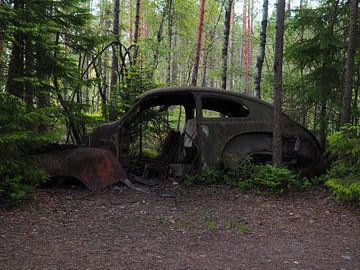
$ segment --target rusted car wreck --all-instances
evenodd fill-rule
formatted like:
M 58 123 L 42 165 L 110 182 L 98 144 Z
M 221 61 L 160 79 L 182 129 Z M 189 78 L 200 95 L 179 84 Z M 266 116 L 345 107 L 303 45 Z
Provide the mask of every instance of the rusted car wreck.
M 258 99 L 249 96 L 212 88 L 186 87 L 175 87 L 150 90 L 141 95 L 137 98 L 134 106 L 120 120 L 100 125 L 94 132 L 87 148 L 79 148 L 43 155 L 41 165 L 53 176 L 72 176 L 83 182 L 88 188 L 95 191 L 120 181 L 128 181 L 128 175 L 136 175 L 141 178 L 164 177 L 181 177 L 187 174 L 194 174 L 206 169 L 222 169 L 233 168 L 239 165 L 246 156 L 250 156 L 254 161 L 265 163 L 270 162 L 272 157 L 272 123 L 273 109 L 271 105 Z M 283 164 L 299 170 L 310 169 L 322 160 L 321 151 L 318 141 L 310 132 L 283 113 L 282 120 L 283 148 Z

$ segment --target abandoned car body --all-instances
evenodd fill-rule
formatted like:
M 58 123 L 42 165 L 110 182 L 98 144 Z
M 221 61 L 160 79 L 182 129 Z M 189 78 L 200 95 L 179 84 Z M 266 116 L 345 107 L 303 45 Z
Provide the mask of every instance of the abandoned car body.
M 222 169 L 233 168 L 239 165 L 246 156 L 250 156 L 253 160 L 265 163 L 271 161 L 272 149 L 272 127 L 273 109 L 271 105 L 258 99 L 249 96 L 218 89 L 194 87 L 175 87 L 149 90 L 138 97 L 133 107 L 127 112 L 123 118 L 117 121 L 100 125 L 94 132 L 89 145 L 93 150 L 99 148 L 107 150 L 107 156 L 111 152 L 117 160 L 122 172 L 126 170 L 127 174 L 139 175 L 144 178 L 173 176 L 180 177 L 186 174 L 198 173 L 206 169 Z M 322 160 L 321 151 L 318 141 L 310 132 L 283 113 L 282 118 L 283 154 L 283 164 L 299 170 L 309 168 Z M 125 180 L 126 176 L 122 173 L 117 180 Z M 111 184 L 116 180 L 106 182 Z M 105 187 L 102 183 L 99 187 Z M 90 188 L 94 190 L 99 188 Z

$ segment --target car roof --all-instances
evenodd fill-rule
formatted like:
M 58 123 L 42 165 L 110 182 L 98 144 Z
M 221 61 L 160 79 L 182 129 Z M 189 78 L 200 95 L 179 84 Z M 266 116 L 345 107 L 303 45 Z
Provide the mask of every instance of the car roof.
M 175 93 L 189 93 L 189 92 L 193 93 L 199 91 L 203 93 L 211 93 L 225 95 L 231 97 L 238 97 L 249 100 L 253 101 L 272 107 L 272 105 L 260 99 L 244 94 L 228 91 L 223 89 L 207 87 L 197 87 L 193 86 L 185 87 L 180 86 L 176 87 L 170 87 L 158 88 L 146 91 L 137 97 L 136 100 L 143 99 L 149 96 L 170 93 L 168 94 Z

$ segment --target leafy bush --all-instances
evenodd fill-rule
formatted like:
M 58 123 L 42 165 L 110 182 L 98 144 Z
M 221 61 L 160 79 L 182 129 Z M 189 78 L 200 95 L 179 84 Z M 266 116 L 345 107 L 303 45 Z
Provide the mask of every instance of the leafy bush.
M 18 203 L 30 195 L 36 186 L 48 178 L 47 174 L 38 168 L 29 154 L 44 145 L 54 141 L 59 136 L 59 132 L 49 131 L 43 127 L 53 124 L 55 119 L 60 113 L 57 109 L 53 108 L 30 109 L 26 108 L 24 102 L 12 95 L 5 93 L 0 93 L 0 109 L 1 113 L 0 118 L 0 200 L 3 202 L 9 202 Z
M 192 176 L 186 176 L 185 181 L 184 179 L 184 184 L 189 186 L 193 184 L 203 184 L 207 185 L 212 184 L 220 184 L 224 182 L 224 176 L 221 171 L 213 170 L 205 170 L 205 171 L 198 175 Z
M 336 197 L 337 200 L 350 202 L 360 206 L 360 181 L 351 177 L 342 178 L 342 179 L 338 178 L 328 179 L 325 184 L 326 186 L 330 188 Z
M 286 168 L 279 168 L 268 165 L 253 164 L 250 160 L 246 160 L 236 169 L 225 171 L 218 171 L 212 170 L 204 171 L 202 174 L 195 176 L 185 178 L 185 184 L 189 185 L 194 183 L 203 184 L 225 184 L 247 190 L 253 189 L 259 192 L 265 192 L 280 195 L 296 189 L 303 188 L 310 186 L 310 182 L 307 178 L 301 177 L 293 172 Z
M 267 164 L 268 165 L 256 165 L 254 176 L 250 177 L 250 182 L 253 186 L 258 188 L 258 190 L 263 191 L 268 191 L 274 194 L 281 194 L 286 193 L 292 190 L 303 188 L 310 186 L 310 182 L 307 178 L 301 177 L 293 172 L 286 168 L 278 168 Z
M 347 125 L 342 127 L 340 131 L 336 132 L 329 137 L 329 149 L 332 154 L 336 155 L 338 159 L 332 166 L 328 172 L 324 177 L 326 186 L 329 187 L 338 200 L 351 202 L 360 206 L 360 139 L 359 135 L 360 127 L 356 126 Z
M 360 126 L 344 125 L 340 131 L 334 133 L 328 137 L 329 145 L 329 149 L 331 153 L 337 156 L 339 161 L 345 164 L 352 164 L 359 163 L 360 159 L 360 136 L 359 138 L 360 130 Z

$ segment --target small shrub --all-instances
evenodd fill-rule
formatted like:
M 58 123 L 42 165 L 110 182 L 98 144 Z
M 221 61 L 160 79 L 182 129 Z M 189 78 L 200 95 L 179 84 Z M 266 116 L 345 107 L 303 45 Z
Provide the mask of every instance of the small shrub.
M 191 176 L 187 175 L 184 180 L 184 185 L 189 186 L 193 185 L 194 184 L 202 184 L 206 185 L 215 184 L 219 184 L 223 183 L 224 179 L 223 173 L 221 171 L 213 170 L 206 170 L 201 173 L 202 174 Z
M 225 184 L 245 190 L 255 190 L 258 192 L 270 193 L 280 195 L 288 192 L 291 190 L 299 189 L 309 187 L 311 184 L 308 179 L 300 176 L 286 168 L 279 168 L 268 165 L 253 164 L 250 160 L 245 160 L 238 168 L 230 170 L 224 171 L 208 170 L 199 175 L 188 177 L 185 178 L 184 184 L 188 185 L 197 184 Z
M 357 164 L 360 160 L 360 136 L 359 138 L 360 130 L 360 126 L 345 125 L 339 131 L 334 133 L 328 137 L 329 145 L 329 149 L 331 153 L 337 156 L 339 161 L 345 164 Z
M 278 194 L 278 195 L 286 193 L 292 190 L 304 188 L 310 186 L 310 182 L 307 178 L 301 177 L 293 172 L 286 168 L 280 168 L 274 167 L 270 165 L 257 165 L 256 168 L 257 169 L 255 173 L 251 179 L 254 186 L 256 186 L 262 191 L 269 192 L 274 194 Z
M 330 179 L 325 182 L 325 185 L 330 188 L 330 189 L 336 197 L 337 200 L 342 201 L 350 202 L 356 205 L 360 206 L 360 183 L 358 179 L 358 178 L 347 177 L 345 178 L 339 179 L 333 178 L 335 179 Z
M 329 145 L 329 149 L 333 155 L 337 156 L 337 160 L 331 167 L 327 174 L 322 177 L 326 186 L 330 189 L 335 196 L 337 200 L 342 201 L 350 202 L 356 205 L 360 206 L 360 139 L 359 135 L 360 127 L 356 126 L 347 125 L 342 127 L 340 131 L 336 132 L 328 137 Z

